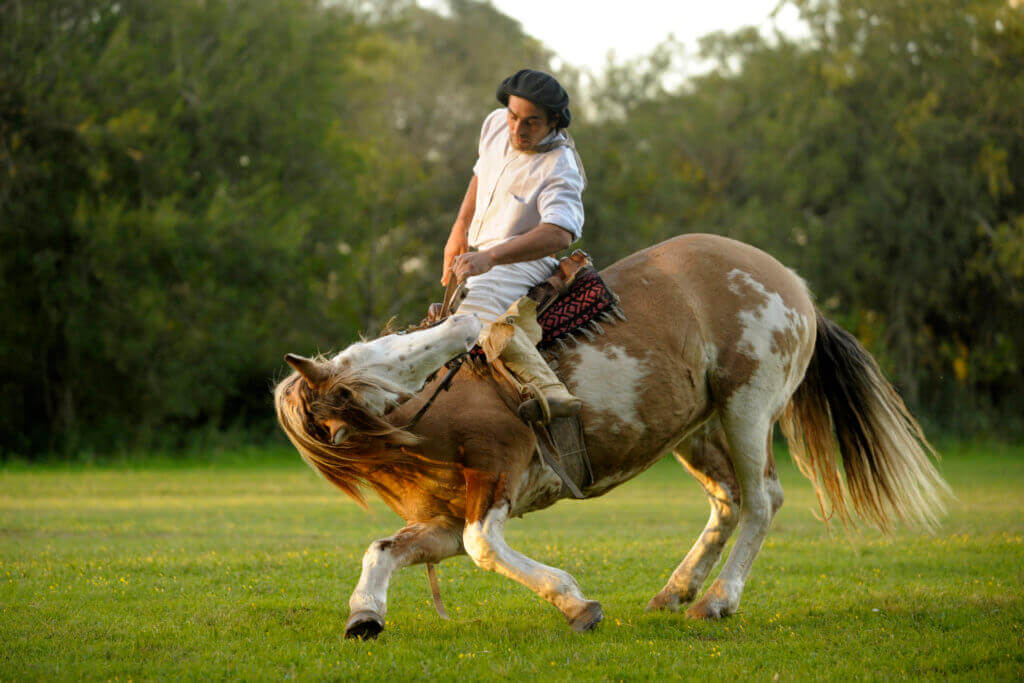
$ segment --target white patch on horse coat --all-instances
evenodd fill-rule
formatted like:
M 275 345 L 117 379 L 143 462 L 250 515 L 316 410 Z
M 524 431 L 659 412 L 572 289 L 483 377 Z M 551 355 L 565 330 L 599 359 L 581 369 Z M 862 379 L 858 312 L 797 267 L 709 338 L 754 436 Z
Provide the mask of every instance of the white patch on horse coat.
M 778 347 L 775 339 L 776 335 L 794 338 L 809 344 L 810 322 L 796 310 L 787 306 L 779 294 L 768 290 L 764 285 L 742 270 L 734 269 L 728 275 L 730 290 L 738 295 L 744 295 L 744 289 L 753 290 L 766 299 L 756 308 L 740 311 L 737 316 L 742 328 L 742 335 L 736 350 L 758 361 L 758 367 L 747 387 L 761 385 L 763 393 L 770 387 L 781 388 L 785 398 L 762 396 L 763 400 L 773 398 L 773 413 L 788 399 L 802 378 L 802 368 L 795 368 L 790 351 Z M 788 375 L 784 377 L 768 378 L 771 372 L 782 374 L 788 369 Z M 777 384 L 769 379 L 783 380 L 783 384 Z
M 811 344 L 812 326 L 797 310 L 786 305 L 779 293 L 770 291 L 748 273 L 736 268 L 728 274 L 730 290 L 742 297 L 754 291 L 762 301 L 752 308 L 741 311 L 736 315 L 742 331 L 736 350 L 756 361 L 756 365 L 750 378 L 732 394 L 720 416 L 729 439 L 732 463 L 741 491 L 741 502 L 737 540 L 719 576 L 694 608 L 714 617 L 732 613 L 736 610 L 752 564 L 766 535 L 774 513 L 773 504 L 764 481 L 764 470 L 767 459 L 766 442 L 775 417 L 792 395 L 803 375 L 804 367 L 798 367 L 796 354 Z M 778 343 L 777 338 L 792 339 L 796 342 L 789 349 Z
M 610 425 L 611 431 L 620 433 L 623 425 L 632 430 L 639 430 L 643 428 L 639 418 L 638 409 L 643 380 L 648 374 L 647 365 L 643 360 L 630 357 L 623 347 L 611 346 L 600 349 L 590 346 L 581 346 L 578 350 L 579 359 L 567 380 L 571 391 L 584 403 L 585 407 L 594 413 L 592 418 L 593 427 L 600 430 L 607 418 L 619 423 Z

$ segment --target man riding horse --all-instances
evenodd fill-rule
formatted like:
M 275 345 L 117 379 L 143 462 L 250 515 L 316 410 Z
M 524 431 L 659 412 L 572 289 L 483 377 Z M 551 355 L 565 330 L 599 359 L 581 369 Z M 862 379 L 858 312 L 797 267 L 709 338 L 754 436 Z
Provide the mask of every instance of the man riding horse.
M 691 602 L 688 615 L 713 620 L 737 611 L 750 571 L 784 498 L 773 454 L 773 430 L 778 422 L 800 469 L 813 483 L 826 520 L 833 511 L 845 523 L 854 514 L 886 531 L 897 519 L 934 528 L 949 489 L 931 462 L 934 449 L 875 361 L 857 340 L 817 310 L 805 281 L 766 252 L 719 235 L 685 234 L 636 252 L 600 271 L 630 321 L 560 351 L 559 367 L 582 406 L 539 357 L 529 333 L 533 300 L 520 298 L 533 285 L 547 278 L 555 263 L 550 255 L 579 237 L 583 219 L 580 197 L 585 177 L 565 127 L 569 125 L 568 98 L 553 77 L 522 70 L 502 83 L 497 96 L 506 107 L 484 121 L 478 163 L 445 251 L 444 283 L 465 282 L 471 291 L 454 316 L 420 330 L 358 342 L 330 358 L 285 357 L 295 371 L 275 388 L 275 405 L 281 426 L 304 459 L 327 479 L 360 502 L 363 486 L 374 490 L 407 524 L 396 533 L 369 544 L 350 604 L 347 637 L 372 638 L 384 629 L 390 579 L 399 568 L 465 553 L 480 567 L 518 581 L 558 608 L 575 631 L 592 630 L 603 617 L 599 602 L 587 598 L 573 576 L 512 549 L 504 535 L 508 519 L 545 508 L 570 494 L 565 482 L 537 452 L 536 434 L 510 407 L 488 372 L 470 372 L 433 379 L 441 368 L 480 341 L 490 361 L 497 357 L 546 396 L 557 415 L 580 409 L 592 474 L 581 494 L 596 498 L 647 469 L 670 451 L 702 485 L 712 510 L 707 525 L 647 609 L 674 611 Z M 718 576 L 704 587 L 733 533 L 737 537 Z
M 538 70 L 522 69 L 500 83 L 496 97 L 503 106 L 489 114 L 483 123 L 474 173 L 445 247 L 442 284 L 448 286 L 452 278 L 469 289 L 457 312 L 474 314 L 485 324 L 479 340 L 490 361 L 497 357 L 523 382 L 534 385 L 547 401 L 551 417 L 571 416 L 580 410 L 580 401 L 569 392 L 534 347 L 539 338 L 534 304 L 524 297 L 531 287 L 547 279 L 558 262 L 551 256 L 580 238 L 584 217 L 581 194 L 585 186 L 585 173 L 568 130 L 571 120 L 568 95 L 555 78 Z

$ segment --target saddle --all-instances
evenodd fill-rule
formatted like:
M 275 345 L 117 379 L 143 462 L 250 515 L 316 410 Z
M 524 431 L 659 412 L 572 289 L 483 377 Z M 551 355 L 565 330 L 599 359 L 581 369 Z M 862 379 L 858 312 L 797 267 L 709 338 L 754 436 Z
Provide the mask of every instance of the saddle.
M 537 303 L 537 319 L 543 334 L 537 345 L 548 364 L 558 375 L 557 356 L 573 345 L 581 343 L 581 337 L 590 342 L 605 331 L 601 323 L 609 324 L 627 319 L 618 304 L 618 297 L 609 289 L 595 269 L 589 256 L 583 250 L 577 250 L 560 260 L 548 278 L 532 288 L 526 295 Z M 522 409 L 533 395 L 498 359 L 488 365 L 483 349 L 476 345 L 470 352 L 470 359 L 482 374 L 491 378 L 498 393 L 512 412 L 516 414 L 534 430 L 540 457 L 562 479 L 564 491 L 578 498 L 584 498 L 582 490 L 594 482 L 584 437 L 582 422 L 579 416 L 555 419 L 544 425 L 540 417 Z M 450 283 L 443 304 L 432 304 L 426 324 L 438 322 L 459 305 L 461 291 Z
M 607 286 L 594 267 L 591 259 L 584 251 L 577 250 L 562 259 L 550 277 L 532 288 L 526 295 L 537 302 L 537 319 L 544 333 L 537 347 L 543 352 L 563 351 L 567 349 L 566 339 L 577 345 L 579 334 L 592 342 L 597 334 L 605 334 L 600 322 L 614 323 L 616 319 L 626 322 L 626 317 L 619 306 L 619 299 Z
M 603 329 L 598 321 L 610 323 L 616 320 L 627 321 L 619 305 L 619 299 L 607 286 L 594 267 L 591 258 L 583 250 L 576 250 L 561 259 L 549 277 L 529 290 L 527 296 L 537 302 L 537 318 L 544 334 L 537 346 L 542 352 L 557 345 L 560 351 L 566 350 L 566 339 L 578 344 L 577 334 L 593 340 L 595 334 L 603 334 Z M 460 304 L 466 290 L 450 280 L 443 302 L 430 304 L 427 317 L 418 327 L 424 327 L 441 321 Z M 482 353 L 477 346 L 473 352 L 478 355 Z

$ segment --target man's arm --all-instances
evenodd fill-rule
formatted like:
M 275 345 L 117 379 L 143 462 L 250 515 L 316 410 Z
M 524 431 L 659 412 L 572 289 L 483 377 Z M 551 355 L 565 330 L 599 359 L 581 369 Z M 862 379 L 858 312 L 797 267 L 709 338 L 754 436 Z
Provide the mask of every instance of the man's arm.
M 517 236 L 491 248 L 477 252 L 464 253 L 454 260 L 453 270 L 459 282 L 463 282 L 466 278 L 486 272 L 496 265 L 507 264 L 539 259 L 553 254 L 569 246 L 573 241 L 573 236 L 568 230 L 551 223 L 541 223 L 528 232 Z
M 441 284 L 447 286 L 451 270 L 456 257 L 468 251 L 468 230 L 472 221 L 475 211 L 478 180 L 475 174 L 470 182 L 451 232 L 444 249 L 443 266 Z

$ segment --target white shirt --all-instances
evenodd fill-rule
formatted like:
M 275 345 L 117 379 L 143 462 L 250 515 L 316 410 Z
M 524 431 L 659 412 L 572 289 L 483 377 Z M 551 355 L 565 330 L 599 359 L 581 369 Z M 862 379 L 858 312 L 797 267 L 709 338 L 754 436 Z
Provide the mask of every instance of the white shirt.
M 572 235 L 574 241 L 580 238 L 584 219 L 582 200 L 583 182 L 573 151 L 568 147 L 559 147 L 543 154 L 516 150 L 510 143 L 506 108 L 500 108 L 488 115 L 483 124 L 479 146 L 479 156 L 473 170 L 478 180 L 475 211 L 468 233 L 470 247 L 486 249 L 531 230 L 541 223 L 551 223 L 564 229 Z M 543 142 L 565 136 L 553 131 Z

